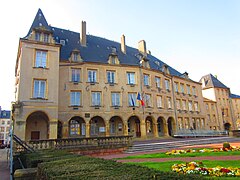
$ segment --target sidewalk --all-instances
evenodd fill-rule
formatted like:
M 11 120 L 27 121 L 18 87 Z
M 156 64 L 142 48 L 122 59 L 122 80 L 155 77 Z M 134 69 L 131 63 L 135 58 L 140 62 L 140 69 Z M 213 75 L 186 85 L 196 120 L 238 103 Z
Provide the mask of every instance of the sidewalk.
M 9 180 L 10 178 L 10 173 L 9 162 L 7 158 L 8 149 L 0 149 L 0 179 L 3 180 Z

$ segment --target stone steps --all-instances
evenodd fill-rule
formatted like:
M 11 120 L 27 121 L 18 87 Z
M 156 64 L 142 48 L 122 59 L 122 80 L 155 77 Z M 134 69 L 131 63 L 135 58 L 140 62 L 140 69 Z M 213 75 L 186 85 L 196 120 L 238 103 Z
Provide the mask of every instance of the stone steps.
M 198 145 L 211 144 L 227 142 L 231 142 L 240 141 L 240 139 L 239 138 L 225 137 L 215 137 L 213 138 L 204 138 L 186 139 L 182 139 L 171 141 L 161 142 L 161 140 L 160 140 L 157 142 L 152 143 L 148 143 L 145 141 L 142 145 L 139 141 L 138 144 L 135 144 L 124 152 L 127 153 L 146 152 L 153 151 L 174 149 L 189 146 Z

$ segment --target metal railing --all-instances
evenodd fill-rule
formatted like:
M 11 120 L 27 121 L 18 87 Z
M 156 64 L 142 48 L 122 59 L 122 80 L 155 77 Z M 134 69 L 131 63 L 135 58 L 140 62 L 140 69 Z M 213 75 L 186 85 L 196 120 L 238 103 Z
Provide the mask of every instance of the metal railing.
M 191 130 L 185 129 L 183 130 L 178 130 L 178 132 L 173 136 L 176 137 L 206 137 L 210 136 L 208 137 L 217 136 L 228 136 L 229 132 L 225 130 L 225 131 L 209 130 Z

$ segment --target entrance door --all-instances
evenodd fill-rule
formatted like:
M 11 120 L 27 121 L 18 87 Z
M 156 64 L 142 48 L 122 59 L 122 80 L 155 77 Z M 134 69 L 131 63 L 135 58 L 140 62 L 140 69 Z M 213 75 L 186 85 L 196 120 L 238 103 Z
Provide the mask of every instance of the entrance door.
M 141 137 L 140 123 L 141 122 L 136 122 L 136 137 Z
M 31 140 L 39 140 L 40 138 L 40 131 L 31 131 Z

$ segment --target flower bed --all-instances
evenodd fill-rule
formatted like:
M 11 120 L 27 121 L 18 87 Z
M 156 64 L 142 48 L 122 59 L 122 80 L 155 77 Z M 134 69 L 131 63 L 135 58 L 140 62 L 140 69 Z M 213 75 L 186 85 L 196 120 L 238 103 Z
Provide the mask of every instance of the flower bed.
M 172 167 L 172 171 L 182 174 L 198 174 L 206 176 L 229 176 L 227 177 L 233 176 L 240 177 L 240 168 L 236 168 L 230 167 L 227 168 L 218 166 L 213 168 L 208 168 L 204 166 L 202 162 L 186 162 L 188 163 L 174 164 Z
M 231 151 L 240 151 L 240 147 L 231 146 L 228 148 L 218 148 L 210 149 L 206 148 L 202 149 L 195 149 L 179 150 L 174 150 L 166 152 L 167 155 L 176 155 L 188 153 L 192 153 L 201 152 L 201 153 L 208 152 L 216 152 Z

